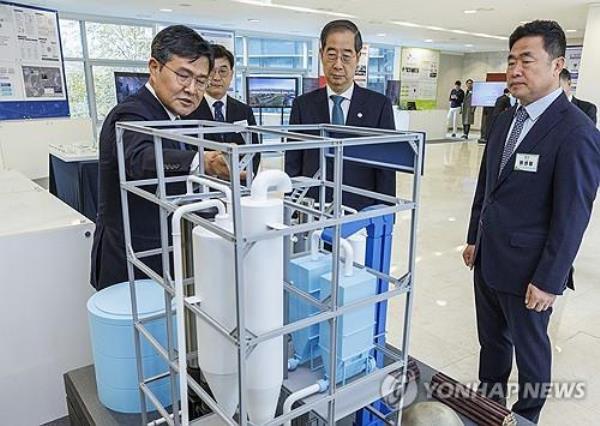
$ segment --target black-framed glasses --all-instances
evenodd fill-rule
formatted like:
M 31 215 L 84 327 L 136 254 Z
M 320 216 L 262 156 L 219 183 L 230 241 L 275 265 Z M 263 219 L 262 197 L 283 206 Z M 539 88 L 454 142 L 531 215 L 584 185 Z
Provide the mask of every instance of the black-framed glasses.
M 213 77 L 217 75 L 221 78 L 226 78 L 231 72 L 232 71 L 230 67 L 228 66 L 221 66 L 223 67 L 215 68 L 213 71 Z
M 343 64 L 350 64 L 354 59 L 357 55 L 355 53 L 345 52 L 339 53 L 335 51 L 331 50 L 330 50 L 326 52 L 324 56 L 325 60 L 332 63 L 336 62 L 340 57 Z
M 192 80 L 195 80 L 196 90 L 202 90 L 206 89 L 209 80 L 208 77 L 199 77 L 193 78 L 195 77 L 191 74 L 178 72 L 173 69 L 164 63 L 160 64 L 175 74 L 177 82 L 183 86 L 189 86 L 192 82 Z

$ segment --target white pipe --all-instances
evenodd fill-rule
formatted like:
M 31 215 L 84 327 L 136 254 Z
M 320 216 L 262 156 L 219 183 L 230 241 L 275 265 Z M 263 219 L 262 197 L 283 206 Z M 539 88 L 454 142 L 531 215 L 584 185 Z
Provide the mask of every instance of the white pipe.
M 350 242 L 346 239 L 340 237 L 340 242 L 341 248 L 344 253 L 344 276 L 352 276 L 353 274 L 354 251 L 352 246 Z M 314 231 L 311 235 L 311 260 L 318 260 L 318 249 L 319 241 L 321 237 L 321 231 Z
M 187 195 L 193 194 L 193 183 L 197 183 L 222 192 L 225 194 L 226 202 L 229 204 L 231 201 L 232 196 L 231 189 L 226 185 L 214 182 L 210 180 L 197 176 L 193 175 L 189 175 L 186 182 Z
M 177 333 L 179 378 L 180 391 L 181 417 L 181 422 L 184 426 L 189 424 L 189 420 L 187 390 L 188 386 L 187 377 L 187 368 L 186 364 L 187 356 L 185 333 L 184 298 L 181 241 L 181 219 L 184 214 L 195 211 L 203 210 L 216 207 L 221 213 L 225 210 L 222 202 L 218 200 L 206 200 L 201 202 L 185 205 L 175 210 L 172 219 L 172 229 L 175 279 L 175 292 Z
M 328 381 L 324 380 L 319 380 L 318 382 L 305 388 L 299 390 L 289 395 L 285 401 L 283 405 L 283 415 L 288 414 L 291 410 L 294 403 L 302 399 L 312 395 L 316 393 L 324 392 L 328 387 Z M 284 426 L 291 426 L 291 420 L 289 420 L 284 423 Z
M 279 170 L 267 170 L 258 174 L 252 183 L 251 194 L 252 198 L 258 200 L 266 200 L 269 190 L 274 191 L 287 193 L 292 191 L 292 185 L 291 180 L 287 174 Z

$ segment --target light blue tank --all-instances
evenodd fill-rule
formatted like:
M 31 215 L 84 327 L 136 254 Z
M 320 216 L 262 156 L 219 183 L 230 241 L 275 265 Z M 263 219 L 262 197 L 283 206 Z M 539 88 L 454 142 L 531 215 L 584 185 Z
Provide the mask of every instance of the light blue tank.
M 91 339 L 98 393 L 99 398 L 103 405 L 112 410 L 123 413 L 137 413 L 141 412 L 134 342 L 134 338 L 129 283 L 120 283 L 101 290 L 89 299 L 87 305 Z M 137 280 L 136 289 L 139 317 L 141 319 L 164 313 L 164 292 L 161 286 L 151 280 Z M 167 365 L 142 336 L 142 348 L 144 372 L 145 379 L 168 371 Z M 171 396 L 169 378 L 150 383 L 149 387 L 165 407 L 171 406 Z M 167 346 L 166 322 L 164 317 L 145 323 L 152 336 L 165 347 Z M 147 399 L 147 406 L 150 411 L 154 406 Z

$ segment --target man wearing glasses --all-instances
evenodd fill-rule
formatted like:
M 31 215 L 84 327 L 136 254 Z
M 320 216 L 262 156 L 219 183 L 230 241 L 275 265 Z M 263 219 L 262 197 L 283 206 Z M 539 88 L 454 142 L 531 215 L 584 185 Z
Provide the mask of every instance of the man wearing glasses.
M 215 44 L 212 48 L 214 60 L 214 65 L 204 97 L 199 106 L 187 119 L 215 121 L 245 125 L 257 125 L 252 108 L 227 94 L 234 76 L 234 55 L 223 46 Z M 243 136 L 239 133 L 223 133 L 206 135 L 206 139 L 229 143 L 244 144 Z M 253 160 L 254 171 L 257 171 L 260 158 L 256 154 Z M 252 143 L 258 143 L 258 138 L 254 134 Z
M 290 124 L 317 124 L 328 123 L 342 125 L 388 129 L 395 129 L 394 117 L 390 100 L 382 94 L 360 87 L 353 82 L 362 47 L 362 36 L 355 24 L 347 20 L 336 20 L 328 23 L 323 29 L 320 38 L 320 54 L 327 86 L 298 97 L 294 101 L 290 117 Z M 345 161 L 343 173 L 344 184 L 395 196 L 395 175 L 393 171 L 365 166 Z M 319 165 L 319 150 L 287 151 L 285 162 L 285 170 L 291 176 L 313 176 Z M 374 203 L 371 198 L 343 192 L 343 204 L 359 210 Z M 316 198 L 317 193 L 313 187 L 307 196 Z M 328 175 L 333 167 L 327 167 Z
M 104 121 L 100 136 L 99 149 L 99 204 L 91 260 L 91 284 L 98 290 L 129 279 L 127 274 L 116 144 L 115 122 L 125 121 L 175 120 L 193 112 L 202 100 L 213 64 L 212 52 L 209 44 L 193 30 L 185 26 L 176 25 L 165 28 L 156 35 L 151 45 L 151 57 L 148 64 L 150 73 L 149 81 L 140 91 L 113 108 Z M 136 196 L 129 196 L 129 205 L 133 248 L 136 252 L 160 248 L 159 217 L 157 206 Z M 155 153 L 152 137 L 138 133 L 124 132 L 125 167 L 128 179 L 140 179 L 156 177 Z M 198 166 L 199 158 L 197 152 L 173 141 L 163 140 L 163 152 L 166 175 L 188 174 Z M 228 167 L 219 152 L 205 153 L 204 161 L 207 172 L 224 177 L 228 177 Z M 156 271 L 162 273 L 161 256 L 153 256 L 145 259 L 146 263 Z

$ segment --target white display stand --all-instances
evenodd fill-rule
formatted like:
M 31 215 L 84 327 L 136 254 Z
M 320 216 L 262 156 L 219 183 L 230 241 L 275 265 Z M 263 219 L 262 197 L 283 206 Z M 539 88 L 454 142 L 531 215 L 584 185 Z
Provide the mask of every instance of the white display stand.
M 86 302 L 93 291 L 89 283 L 90 254 L 94 224 L 18 172 L 0 172 L 0 268 L 2 272 L 0 306 L 0 403 L 1 423 L 13 426 L 27 426 L 43 424 L 66 415 L 67 411 L 63 378 L 65 372 L 92 363 L 87 317 Z
M 79 144 L 53 144 L 49 146 L 49 154 L 54 156 L 65 162 L 70 162 L 91 161 L 99 159 L 99 152 L 97 147 L 93 145 Z
M 432 110 L 401 110 L 395 106 L 394 111 L 395 122 L 397 130 L 405 130 L 419 132 L 425 132 L 427 141 L 442 139 L 446 139 L 447 127 L 447 110 L 436 109 Z

